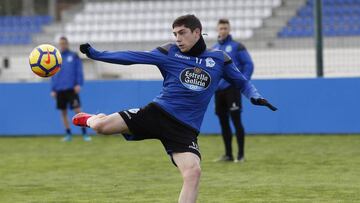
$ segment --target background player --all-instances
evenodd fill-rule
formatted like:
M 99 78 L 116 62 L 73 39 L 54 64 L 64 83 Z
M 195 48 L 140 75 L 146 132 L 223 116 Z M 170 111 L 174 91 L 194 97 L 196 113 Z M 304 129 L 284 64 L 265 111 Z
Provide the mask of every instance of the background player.
M 232 161 L 234 160 L 232 152 L 232 131 L 230 125 L 230 117 L 234 125 L 238 147 L 238 153 L 235 162 L 244 161 L 244 155 L 245 133 L 241 118 L 242 105 L 241 104 L 241 94 L 239 90 L 224 79 L 222 79 L 215 94 L 215 111 L 219 119 L 221 127 L 222 135 L 225 147 L 225 154 L 217 161 Z M 230 23 L 228 19 L 220 19 L 217 24 L 218 38 L 218 42 L 212 47 L 224 51 L 232 58 L 235 65 L 245 77 L 249 81 L 254 69 L 252 60 L 244 45 L 232 39 L 230 32 Z
M 81 112 L 81 107 L 79 95 L 84 80 L 83 73 L 83 69 L 81 60 L 75 52 L 70 51 L 68 39 L 65 37 L 61 37 L 59 40 L 59 46 L 63 60 L 61 70 L 57 74 L 52 77 L 51 82 L 51 89 L 52 87 L 51 96 L 56 98 L 56 103 L 57 109 L 59 109 L 61 113 L 61 118 L 66 131 L 66 135 L 63 139 L 63 141 L 72 141 L 72 135 L 67 115 L 67 110 L 69 106 L 72 109 L 77 113 Z M 84 141 L 91 141 L 91 137 L 86 134 L 86 128 L 82 128 L 82 133 Z
M 90 58 L 106 62 L 126 65 L 137 64 L 152 64 L 157 66 L 164 77 L 162 93 L 154 99 L 152 103 L 140 109 L 132 109 L 108 115 L 103 114 L 93 115 L 82 113 L 76 115 L 73 119 L 74 124 L 80 126 L 88 126 L 102 134 L 111 134 L 122 133 L 127 140 L 159 139 L 172 159 L 173 163 L 177 166 L 183 178 L 183 186 L 178 201 L 182 203 L 191 203 L 196 201 L 201 171 L 200 166 L 200 151 L 197 142 L 197 138 L 202 121 L 209 102 L 216 89 L 221 78 L 224 77 L 238 87 L 255 105 L 264 105 L 273 108 L 257 91 L 255 87 L 243 76 L 233 64 L 230 58 L 221 50 L 206 50 L 206 45 L 201 35 L 202 27 L 199 19 L 192 15 L 185 15 L 177 18 L 173 23 L 173 32 L 176 38 L 176 44 L 170 43 L 148 52 L 142 51 L 99 52 L 87 44 L 80 45 L 80 50 Z

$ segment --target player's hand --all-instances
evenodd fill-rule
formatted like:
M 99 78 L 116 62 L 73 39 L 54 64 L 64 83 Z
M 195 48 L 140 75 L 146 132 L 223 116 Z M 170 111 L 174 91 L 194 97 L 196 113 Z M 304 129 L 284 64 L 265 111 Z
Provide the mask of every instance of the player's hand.
M 265 106 L 272 110 L 272 111 L 276 111 L 277 109 L 276 107 L 269 103 L 266 99 L 260 98 L 252 98 L 250 99 L 252 104 L 261 106 Z
M 76 85 L 74 88 L 75 93 L 78 94 L 80 93 L 81 87 L 80 85 Z
M 55 98 L 56 96 L 56 92 L 55 91 L 51 91 L 51 94 L 50 92 L 51 97 Z
M 80 52 L 84 54 L 88 54 L 89 52 L 89 48 L 92 46 L 88 43 L 84 44 L 81 44 L 79 48 Z

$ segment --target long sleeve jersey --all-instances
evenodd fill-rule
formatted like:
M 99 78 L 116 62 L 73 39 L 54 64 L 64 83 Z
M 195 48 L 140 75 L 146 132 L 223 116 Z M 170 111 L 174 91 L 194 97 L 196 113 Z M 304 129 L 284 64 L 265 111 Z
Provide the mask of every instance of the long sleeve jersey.
M 168 43 L 151 51 L 123 51 L 111 52 L 105 51 L 101 52 L 89 47 L 88 57 L 95 60 L 111 63 L 127 65 L 136 64 L 151 64 L 158 67 L 163 77 L 163 87 L 161 93 L 153 101 L 164 110 L 181 122 L 199 131 L 206 110 L 212 96 L 217 88 L 219 81 L 223 78 L 225 79 L 241 90 L 244 95 L 248 98 L 260 98 L 261 96 L 256 89 L 244 76 L 236 67 L 229 56 L 225 52 L 218 50 L 206 50 L 196 57 L 183 54 L 176 45 L 172 43 Z
M 82 63 L 80 59 L 77 54 L 71 51 L 67 50 L 62 52 L 61 51 L 62 61 L 61 70 L 51 78 L 51 87 L 52 91 L 61 91 L 71 89 L 75 87 L 77 85 L 83 85 L 84 78 L 83 75 L 83 70 Z

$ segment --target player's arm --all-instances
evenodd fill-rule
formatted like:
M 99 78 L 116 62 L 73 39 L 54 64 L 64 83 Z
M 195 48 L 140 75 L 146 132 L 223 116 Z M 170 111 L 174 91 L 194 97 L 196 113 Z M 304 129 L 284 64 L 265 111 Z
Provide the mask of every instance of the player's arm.
M 125 65 L 140 64 L 145 64 L 160 65 L 164 60 L 164 56 L 161 52 L 156 49 L 152 51 L 116 51 L 112 52 L 108 51 L 99 51 L 93 48 L 88 44 L 84 44 L 80 45 L 80 51 L 85 54 L 90 58 L 96 60 L 105 62 Z
M 254 70 L 254 64 L 250 55 L 244 45 L 240 44 L 239 44 L 237 52 L 237 58 L 240 63 L 241 64 L 242 64 L 242 72 L 246 79 L 250 80 Z
M 79 94 L 81 90 L 81 86 L 83 85 L 84 80 L 83 69 L 82 62 L 78 55 L 77 54 L 74 56 L 75 74 L 75 85 L 74 89 L 75 93 Z
M 224 75 L 224 79 L 236 87 L 241 90 L 242 94 L 243 94 L 249 99 L 250 99 L 251 103 L 255 105 L 266 106 L 272 110 L 275 111 L 278 109 L 272 105 L 265 99 L 264 99 L 252 83 L 248 80 L 245 77 L 236 67 L 232 62 L 231 58 L 225 54 Z

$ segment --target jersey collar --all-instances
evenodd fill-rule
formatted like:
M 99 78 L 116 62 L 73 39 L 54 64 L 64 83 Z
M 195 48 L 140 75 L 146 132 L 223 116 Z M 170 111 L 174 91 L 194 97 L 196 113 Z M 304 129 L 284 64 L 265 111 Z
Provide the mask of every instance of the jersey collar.
M 190 50 L 186 52 L 182 52 L 183 54 L 193 56 L 198 56 L 203 53 L 206 49 L 206 44 L 202 36 L 201 36 L 199 40 L 197 42 Z
M 222 40 L 218 40 L 218 43 L 221 44 L 221 45 L 226 43 L 232 40 L 232 36 L 229 34 L 226 38 Z

